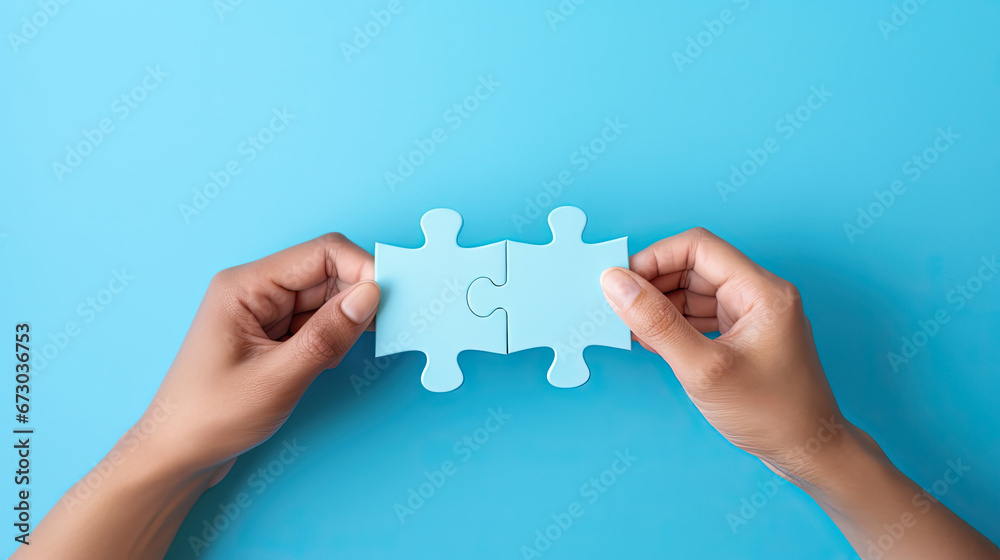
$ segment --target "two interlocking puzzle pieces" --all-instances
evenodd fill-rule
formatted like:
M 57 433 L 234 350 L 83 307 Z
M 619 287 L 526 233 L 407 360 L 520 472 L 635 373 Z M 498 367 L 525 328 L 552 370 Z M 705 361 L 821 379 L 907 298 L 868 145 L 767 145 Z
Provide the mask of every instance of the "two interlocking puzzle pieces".
M 377 243 L 375 250 L 375 277 L 383 293 L 377 314 L 376 357 L 407 351 L 422 351 L 428 359 L 421 378 L 424 387 L 437 393 L 458 389 L 464 378 L 457 361 L 460 351 L 475 350 L 504 354 L 539 347 L 552 347 L 556 355 L 547 375 L 552 386 L 566 388 L 581 386 L 591 376 L 583 355 L 584 348 L 597 345 L 625 349 L 632 347 L 629 328 L 612 312 L 603 295 L 599 279 L 604 270 L 613 266 L 628 267 L 627 237 L 590 245 L 581 238 L 588 217 L 577 207 L 560 207 L 549 213 L 548 222 L 554 239 L 545 246 L 506 241 L 478 247 L 460 247 L 456 241 L 463 224 L 462 215 L 451 209 L 436 209 L 425 213 L 420 222 L 426 243 L 415 250 Z

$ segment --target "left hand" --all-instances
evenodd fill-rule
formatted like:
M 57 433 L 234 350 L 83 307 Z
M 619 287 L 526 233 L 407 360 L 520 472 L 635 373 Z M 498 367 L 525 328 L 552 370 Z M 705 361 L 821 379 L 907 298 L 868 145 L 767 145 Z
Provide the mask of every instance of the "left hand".
M 222 478 L 240 454 L 260 444 L 280 428 L 317 374 L 337 365 L 372 321 L 381 295 L 375 281 L 373 256 L 340 234 L 331 233 L 256 261 L 219 272 L 213 279 L 182 345 L 155 398 L 138 425 L 152 426 L 152 442 L 159 455 L 183 472 L 214 470 L 213 484 Z

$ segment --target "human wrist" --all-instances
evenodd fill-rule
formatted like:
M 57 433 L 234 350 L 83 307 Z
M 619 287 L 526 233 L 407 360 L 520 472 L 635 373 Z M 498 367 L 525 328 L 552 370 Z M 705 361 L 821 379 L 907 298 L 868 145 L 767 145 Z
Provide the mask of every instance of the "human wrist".
M 73 486 L 39 525 L 31 549 L 17 558 L 87 558 L 162 557 L 187 513 L 209 485 L 213 473 L 207 469 L 185 469 L 166 455 L 161 437 L 154 438 L 137 423 L 137 428 L 130 429 L 93 469 Z M 111 539 L 106 528 L 114 527 L 115 537 Z
M 102 504 L 127 503 L 141 515 L 144 507 L 170 515 L 175 509 L 183 508 L 184 504 L 193 504 L 207 488 L 212 474 L 211 470 L 197 470 L 185 465 L 175 454 L 169 452 L 159 438 L 141 438 L 136 429 L 142 425 L 137 422 L 112 448 L 101 460 L 63 499 L 70 513 L 77 509 L 90 509 L 91 505 L 99 511 L 104 509 Z
M 142 416 L 117 442 L 114 450 L 124 455 L 135 455 L 140 458 L 149 458 L 146 475 L 161 481 L 173 483 L 192 478 L 210 478 L 217 468 L 232 458 L 220 455 L 216 439 L 212 438 L 212 431 L 197 422 L 192 422 L 190 413 L 177 404 L 172 397 L 157 395 Z
M 843 430 L 824 447 L 804 468 L 790 472 L 790 480 L 815 499 L 821 506 L 839 509 L 861 504 L 870 497 L 867 489 L 883 487 L 898 478 L 900 474 L 872 437 L 859 428 L 845 421 Z
M 130 447 L 122 447 L 121 440 L 104 459 L 114 461 L 117 455 L 123 474 L 122 481 L 134 488 L 145 488 L 168 489 L 172 492 L 193 492 L 203 483 L 211 478 L 213 469 L 198 468 L 192 460 L 166 441 L 155 439 Z
M 120 473 L 115 474 L 116 481 L 109 489 L 108 497 L 112 503 L 128 504 L 125 519 L 130 519 L 137 530 L 135 543 L 136 549 L 145 551 L 143 556 L 159 557 L 166 549 L 193 505 L 210 486 L 213 469 L 194 469 L 159 438 L 151 438 L 139 444 L 121 450 L 121 440 L 109 454 L 110 458 L 115 451 L 122 451 L 123 458 L 119 467 Z

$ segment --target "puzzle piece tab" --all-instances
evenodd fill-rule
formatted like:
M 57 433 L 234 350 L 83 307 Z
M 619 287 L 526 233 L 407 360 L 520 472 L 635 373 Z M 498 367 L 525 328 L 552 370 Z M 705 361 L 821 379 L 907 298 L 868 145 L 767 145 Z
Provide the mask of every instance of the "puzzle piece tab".
M 591 377 L 583 356 L 584 348 L 597 345 L 625 349 L 631 349 L 631 331 L 612 310 L 604 297 L 600 284 L 600 276 L 605 269 L 615 266 L 628 267 L 627 238 L 593 244 L 584 243 L 581 238 L 587 219 L 584 211 L 574 207 L 560 207 L 549 213 L 548 222 L 554 238 L 548 245 L 536 245 L 507 241 L 506 282 L 501 285 L 487 277 L 477 279 L 468 290 L 468 306 L 477 315 L 488 319 L 496 317 L 499 309 L 506 310 L 508 352 L 514 352 L 537 347 L 553 347 L 556 357 L 548 372 L 548 382 L 557 387 L 570 388 L 584 384 Z
M 478 317 L 470 311 L 467 302 L 467 290 L 474 280 L 485 277 L 501 283 L 505 281 L 505 241 L 470 249 L 459 246 L 456 240 L 464 221 L 459 213 L 449 209 L 436 209 L 425 213 L 421 221 L 426 243 L 418 249 L 408 249 L 377 243 L 375 249 L 375 278 L 383 292 L 376 319 L 376 357 L 412 350 L 422 352 L 428 357 L 421 378 L 424 387 L 437 393 L 455 390 L 462 384 L 463 376 L 457 361 L 458 354 L 465 350 L 476 350 L 498 353 L 507 353 L 507 324 L 502 312 L 487 318 Z

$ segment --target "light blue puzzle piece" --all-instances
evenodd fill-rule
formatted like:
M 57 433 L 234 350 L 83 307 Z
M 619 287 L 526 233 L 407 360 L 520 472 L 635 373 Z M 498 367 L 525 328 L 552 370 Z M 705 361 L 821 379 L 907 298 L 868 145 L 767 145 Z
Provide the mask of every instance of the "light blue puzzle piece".
M 376 357 L 407 351 L 420 351 L 426 355 L 427 361 L 421 377 L 422 385 L 430 391 L 444 392 L 456 389 L 462 384 L 463 376 L 457 361 L 458 354 L 465 350 L 477 350 L 497 353 L 507 353 L 506 320 L 502 312 L 484 319 L 473 314 L 467 304 L 467 290 L 475 279 L 486 277 L 502 283 L 505 279 L 505 241 L 471 249 L 459 246 L 456 240 L 464 221 L 459 213 L 449 209 L 437 209 L 426 212 L 420 221 L 426 243 L 418 249 L 408 249 L 377 243 L 375 249 L 375 280 L 379 283 L 382 293 L 376 321 Z
M 502 310 L 506 310 L 508 352 L 514 352 L 539 347 L 552 347 L 555 352 L 555 359 L 548 372 L 548 380 L 555 387 L 568 388 L 580 386 L 590 378 L 590 372 L 583 358 L 583 351 L 586 347 L 599 345 L 623 349 L 631 349 L 631 331 L 609 307 L 600 285 L 600 276 L 605 269 L 615 266 L 628 267 L 627 237 L 596 244 L 585 244 L 581 238 L 587 219 L 586 214 L 577 207 L 560 207 L 549 213 L 548 222 L 553 234 L 553 241 L 546 245 L 536 245 L 507 241 L 506 283 L 500 285 L 488 278 L 476 279 L 468 293 L 469 308 L 480 317 L 494 318 Z

